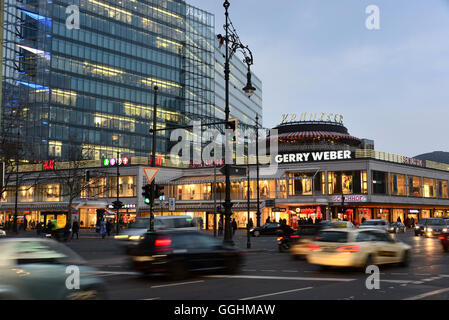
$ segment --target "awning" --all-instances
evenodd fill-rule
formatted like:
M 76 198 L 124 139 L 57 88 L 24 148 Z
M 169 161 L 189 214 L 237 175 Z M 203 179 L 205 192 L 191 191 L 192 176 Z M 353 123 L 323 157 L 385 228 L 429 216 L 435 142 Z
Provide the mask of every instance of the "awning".
M 19 211 L 66 211 L 70 203 L 66 202 L 50 203 L 38 203 L 35 202 L 31 203 L 18 203 L 17 207 Z M 0 211 L 11 211 L 15 210 L 15 204 L 13 203 L 3 203 L 1 204 L 0 205 Z M 73 203 L 72 206 L 76 206 L 76 203 Z
M 362 141 L 358 138 L 347 134 L 335 132 L 319 131 L 301 131 L 299 132 L 295 132 L 285 133 L 278 135 L 278 139 L 288 139 L 309 138 L 341 138 L 358 141 Z

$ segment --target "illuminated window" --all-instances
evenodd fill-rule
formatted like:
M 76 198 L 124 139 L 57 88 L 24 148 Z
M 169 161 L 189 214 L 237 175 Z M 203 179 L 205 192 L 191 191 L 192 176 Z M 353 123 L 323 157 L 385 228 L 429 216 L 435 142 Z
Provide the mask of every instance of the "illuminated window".
M 60 157 L 62 152 L 62 142 L 60 141 L 50 141 L 48 142 L 49 152 L 49 156 L 52 157 Z
M 435 179 L 425 178 L 423 180 L 423 197 L 430 198 L 436 197 L 435 196 Z

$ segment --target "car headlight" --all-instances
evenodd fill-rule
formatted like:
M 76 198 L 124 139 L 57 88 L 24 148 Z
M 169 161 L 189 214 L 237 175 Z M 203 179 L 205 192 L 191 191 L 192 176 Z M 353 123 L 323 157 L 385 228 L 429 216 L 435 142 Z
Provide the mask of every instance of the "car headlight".
M 127 239 L 130 237 L 127 235 L 118 235 L 114 236 L 114 239 L 118 239 L 120 240 Z
M 427 228 L 426 231 L 431 232 L 434 230 L 431 228 Z
M 252 228 L 254 229 L 250 229 L 250 232 L 252 232 L 256 229 Z
M 419 229 L 420 228 L 417 224 L 417 226 L 415 226 L 415 229 Z
M 129 239 L 129 240 L 136 241 L 137 241 L 143 238 L 144 237 L 142 237 L 139 235 L 132 235 L 134 236 L 130 236 Z
M 442 228 L 444 229 L 441 231 L 446 232 L 448 231 L 448 228 Z

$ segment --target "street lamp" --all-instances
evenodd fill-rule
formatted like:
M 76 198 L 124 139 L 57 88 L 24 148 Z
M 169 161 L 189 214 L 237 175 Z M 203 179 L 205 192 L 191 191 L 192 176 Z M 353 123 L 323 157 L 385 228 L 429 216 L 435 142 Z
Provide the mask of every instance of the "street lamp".
M 248 73 L 247 78 L 248 82 L 244 89 L 245 93 L 250 97 L 256 89 L 251 85 L 251 78 L 250 67 L 253 63 L 253 57 L 251 52 L 248 47 L 242 44 L 229 17 L 229 12 L 230 2 L 225 0 L 223 5 L 225 9 L 225 23 L 224 27 L 225 31 L 225 36 L 219 35 L 217 36 L 220 41 L 220 45 L 225 44 L 225 66 L 224 70 L 225 84 L 225 115 L 226 129 L 230 129 L 231 125 L 229 121 L 230 116 L 229 99 L 230 62 L 235 53 L 239 51 L 243 54 L 245 58 L 243 61 L 248 67 Z M 224 244 L 233 246 L 234 244 L 232 239 L 231 220 L 232 210 L 230 174 L 230 164 L 225 162 L 225 174 L 226 180 L 224 209 L 225 213 L 225 222 L 224 226 L 225 230 L 224 239 Z M 227 138 L 225 142 L 227 151 L 230 143 Z

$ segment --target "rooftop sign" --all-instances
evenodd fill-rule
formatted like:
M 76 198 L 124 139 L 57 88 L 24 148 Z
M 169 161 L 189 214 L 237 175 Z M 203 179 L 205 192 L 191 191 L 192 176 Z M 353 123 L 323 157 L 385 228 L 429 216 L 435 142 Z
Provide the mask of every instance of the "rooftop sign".
M 343 119 L 344 119 L 343 115 L 339 114 L 330 113 L 322 112 L 315 112 L 311 113 L 303 112 L 299 114 L 294 113 L 288 114 L 282 114 L 281 119 L 281 124 L 293 122 L 317 121 L 320 122 L 332 122 L 340 124 L 343 124 Z
M 308 162 L 327 161 L 342 160 L 346 160 L 353 159 L 352 151 L 348 150 L 341 150 L 339 151 L 332 151 L 312 152 L 294 153 L 277 155 L 275 158 L 276 163 L 280 164 L 285 163 L 295 163 Z

